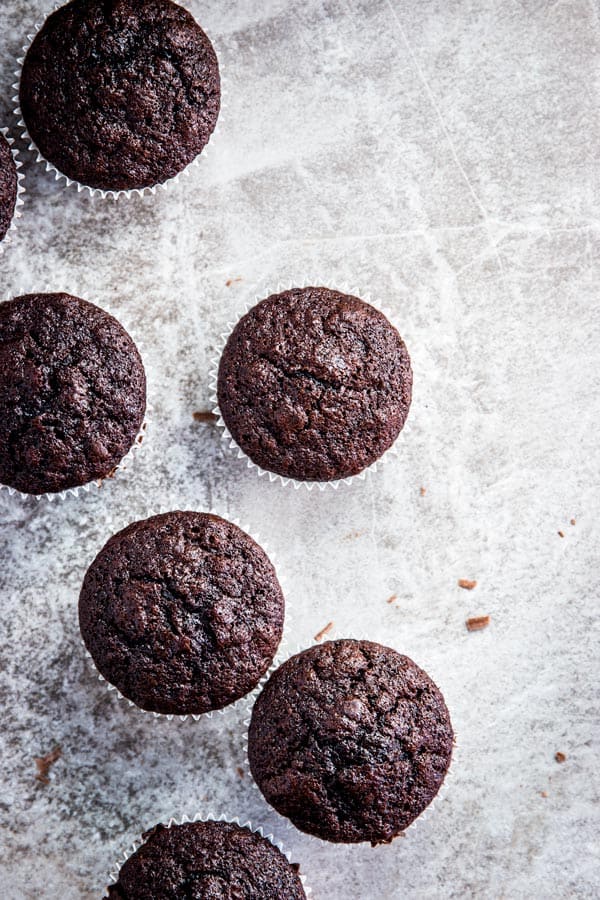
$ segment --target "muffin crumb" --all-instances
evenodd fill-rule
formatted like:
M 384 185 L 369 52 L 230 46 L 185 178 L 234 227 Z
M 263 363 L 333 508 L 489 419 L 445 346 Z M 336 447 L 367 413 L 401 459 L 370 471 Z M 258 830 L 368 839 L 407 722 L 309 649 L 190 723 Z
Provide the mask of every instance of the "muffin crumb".
M 426 488 L 422 486 L 420 489 L 420 496 L 423 497 L 426 495 L 427 491 L 427 489 Z
M 555 759 L 557 763 L 563 763 L 567 760 L 566 754 L 558 750 L 555 754 Z
M 230 287 L 234 284 L 239 283 L 243 280 L 240 276 L 235 278 L 229 278 L 226 282 L 226 287 Z
M 468 631 L 471 632 L 481 630 L 487 628 L 490 622 L 490 615 L 483 615 L 481 616 L 472 617 L 466 620 L 466 626 Z
M 211 424 L 217 422 L 217 416 L 210 411 L 195 411 L 192 413 L 192 417 L 195 422 Z
M 458 586 L 466 590 L 472 590 L 477 587 L 478 582 L 476 580 L 462 579 L 458 579 Z
M 322 641 L 325 636 L 331 631 L 334 626 L 334 622 L 331 621 L 320 631 L 314 636 L 314 640 L 318 642 Z
M 391 605 L 392 604 L 398 599 L 396 594 L 391 595 L 386 602 Z
M 571 526 L 575 526 L 576 524 L 576 520 L 575 518 L 571 518 L 570 521 Z
M 62 756 L 62 751 L 60 746 L 56 746 L 55 748 L 45 755 L 41 757 L 35 757 L 34 760 L 37 768 L 37 772 L 35 776 L 36 780 L 45 785 L 51 784 L 50 783 L 49 773 L 51 768 Z
M 564 538 L 565 536 L 563 531 L 560 530 L 557 532 L 559 537 Z

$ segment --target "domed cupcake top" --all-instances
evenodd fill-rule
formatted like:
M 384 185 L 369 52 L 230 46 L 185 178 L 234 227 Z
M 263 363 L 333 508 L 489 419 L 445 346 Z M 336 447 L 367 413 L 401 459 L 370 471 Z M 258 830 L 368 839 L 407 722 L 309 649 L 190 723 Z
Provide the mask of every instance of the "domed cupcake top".
M 62 293 L 24 295 L 0 304 L 0 483 L 29 494 L 55 493 L 106 477 L 115 469 L 134 443 L 143 421 L 146 405 L 146 380 L 143 364 L 134 342 L 116 319 L 101 309 L 79 298 Z
M 236 525 L 216 516 L 203 513 L 175 511 L 133 523 L 110 539 L 87 571 L 80 596 L 79 613 L 82 637 L 101 674 L 127 698 L 145 710 L 168 714 L 200 714 L 224 707 L 252 691 L 271 664 L 283 632 L 284 598 L 273 567 L 263 549 Z
M 272 295 L 252 308 L 237 324 L 227 342 L 220 361 L 217 390 L 219 408 L 224 421 L 236 443 L 256 465 L 269 472 L 302 481 L 332 481 L 356 475 L 375 462 L 391 446 L 404 425 L 410 405 L 413 382 L 409 356 L 401 337 L 382 312 L 358 298 L 322 287 L 306 287 Z
M 220 80 L 217 58 L 211 42 L 189 12 L 170 0 L 74 0 L 50 15 L 32 42 L 23 65 L 20 87 L 20 106 L 27 129 L 43 157 L 67 177 L 89 187 L 109 191 L 140 189 L 164 182 L 181 172 L 205 147 L 215 127 L 220 109 Z
M 338 640 L 315 646 L 289 659 L 273 673 L 254 705 L 249 732 L 249 757 L 252 774 L 266 799 L 301 830 L 330 841 L 351 843 L 365 841 L 375 844 L 390 841 L 420 815 L 437 794 L 450 763 L 454 736 L 443 696 L 429 677 L 413 661 L 389 648 L 368 641 Z

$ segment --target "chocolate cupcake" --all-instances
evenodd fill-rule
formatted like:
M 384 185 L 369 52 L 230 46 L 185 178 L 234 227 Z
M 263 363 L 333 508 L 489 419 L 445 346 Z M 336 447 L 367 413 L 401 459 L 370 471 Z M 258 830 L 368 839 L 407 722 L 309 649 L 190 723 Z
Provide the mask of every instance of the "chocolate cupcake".
M 111 538 L 95 559 L 85 577 L 79 600 L 79 620 L 84 643 L 102 676 L 125 697 L 146 711 L 175 715 L 198 715 L 227 706 L 254 689 L 272 662 L 283 633 L 284 598 L 273 566 L 265 553 L 252 538 L 235 525 L 219 517 L 203 513 L 175 511 L 133 523 Z
M 136 346 L 119 322 L 106 312 L 79 298 L 63 293 L 23 295 L 0 305 L 0 484 L 28 494 L 56 493 L 101 479 L 111 474 L 134 444 L 143 421 L 146 404 L 146 379 L 143 365 Z
M 19 90 L 20 108 L 28 133 L 42 156 L 64 176 L 90 188 L 116 192 L 151 187 L 176 176 L 201 153 L 215 128 L 220 108 L 220 82 L 218 62 L 212 44 L 190 13 L 170 0 L 73 0 L 49 16 L 29 47 L 23 64 Z
M 305 287 L 270 296 L 251 309 L 236 325 L 222 353 L 217 380 L 217 399 L 220 414 L 233 440 L 257 467 L 284 478 L 307 482 L 328 482 L 353 477 L 377 461 L 394 442 L 405 423 L 411 402 L 412 374 L 409 356 L 401 337 L 383 314 L 359 298 L 321 287 Z
M 251 772 L 267 801 L 301 830 L 328 841 L 349 843 L 370 841 L 373 845 L 390 841 L 412 823 L 434 799 L 449 767 L 453 744 L 453 733 L 448 711 L 438 688 L 416 664 L 393 650 L 367 641 L 339 640 L 315 646 L 289 659 L 273 673 L 254 705 L 250 724 L 248 749 Z
M 108 888 L 108 900 L 227 900 L 305 900 L 306 896 L 297 866 L 289 863 L 285 855 L 267 839 L 245 827 L 232 823 L 208 820 L 169 826 L 158 825 L 143 836 L 144 843 L 122 864 L 117 882 Z
M 4 239 L 11 225 L 16 209 L 18 190 L 18 176 L 16 163 L 9 143 L 4 134 L 0 133 L 0 242 Z

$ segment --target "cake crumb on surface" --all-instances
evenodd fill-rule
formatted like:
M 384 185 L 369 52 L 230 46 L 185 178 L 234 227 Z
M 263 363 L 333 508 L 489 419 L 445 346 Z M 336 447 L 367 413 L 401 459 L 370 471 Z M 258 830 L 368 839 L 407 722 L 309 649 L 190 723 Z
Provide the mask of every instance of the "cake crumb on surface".
M 466 620 L 466 624 L 467 630 L 471 632 L 480 630 L 484 629 L 489 625 L 490 621 L 490 615 L 483 615 L 481 616 L 472 617 Z
M 194 421 L 204 423 L 211 423 L 216 422 L 217 418 L 215 414 L 210 411 L 195 411 L 191 414 Z
M 462 579 L 458 579 L 458 586 L 466 590 L 472 590 L 477 587 L 478 582 L 476 580 Z
M 570 520 L 570 524 L 573 526 L 577 525 L 576 524 L 576 520 L 575 518 L 571 518 Z
M 36 780 L 45 785 L 50 783 L 49 773 L 52 766 L 62 755 L 62 751 L 60 746 L 56 746 L 52 751 L 41 757 L 33 757 L 37 768 L 37 772 L 35 776 Z
M 565 536 L 563 531 L 559 530 L 558 532 L 558 536 L 562 538 Z
M 420 496 L 423 497 L 426 495 L 427 490 L 426 488 L 422 486 L 420 489 Z
M 396 594 L 394 594 L 390 596 L 386 602 L 389 604 L 392 604 L 398 599 Z
M 540 795 L 543 798 L 547 798 L 548 796 L 548 792 L 546 791 L 542 791 L 541 790 Z
M 238 766 L 236 770 L 238 775 L 241 779 L 243 779 L 245 775 L 244 770 L 242 767 Z
M 560 763 L 564 763 L 566 760 L 566 754 L 558 750 L 555 754 L 555 758 L 556 762 Z
M 226 287 L 229 287 L 236 283 L 238 283 L 242 281 L 242 277 L 237 277 L 235 278 L 229 278 L 226 282 Z
M 334 625 L 334 622 L 329 622 L 325 627 L 314 636 L 314 641 L 320 642 L 332 629 Z

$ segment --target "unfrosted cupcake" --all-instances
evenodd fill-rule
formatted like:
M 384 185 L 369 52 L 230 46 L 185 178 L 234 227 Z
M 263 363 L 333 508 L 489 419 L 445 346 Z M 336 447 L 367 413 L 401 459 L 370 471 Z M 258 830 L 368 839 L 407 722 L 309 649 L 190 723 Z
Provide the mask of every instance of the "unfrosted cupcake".
M 6 236 L 14 217 L 16 207 L 18 191 L 18 179 L 16 163 L 9 144 L 5 136 L 0 133 L 0 242 Z
M 49 16 L 30 46 L 23 65 L 19 93 L 21 111 L 28 131 L 42 156 L 62 174 L 82 185 L 108 191 L 125 191 L 153 186 L 174 177 L 201 153 L 215 128 L 220 108 L 220 82 L 218 62 L 212 44 L 190 13 L 170 0 L 73 0 Z
M 0 304 L 0 484 L 28 494 L 53 494 L 84 485 L 112 474 L 134 443 L 142 425 L 146 407 L 146 377 L 141 357 L 132 339 L 116 319 L 101 309 L 79 298 L 63 293 L 26 294 Z
M 225 425 L 239 448 L 261 469 L 287 479 L 309 482 L 335 481 L 357 475 L 377 461 L 394 442 L 403 427 L 409 410 L 412 390 L 412 374 L 409 356 L 402 339 L 383 313 L 361 299 L 322 287 L 305 287 L 273 295 L 254 306 L 237 324 L 226 343 L 219 365 L 217 385 L 218 406 Z
M 263 549 L 252 538 L 234 524 L 211 514 L 175 511 L 133 523 L 111 538 L 95 559 L 85 577 L 79 600 L 79 615 L 82 638 L 101 675 L 125 697 L 146 711 L 175 715 L 198 715 L 227 706 L 254 689 L 272 662 L 282 636 L 284 617 L 284 597 L 273 566 Z
M 125 861 L 120 870 L 117 882 L 108 888 L 108 900 L 305 900 L 306 895 L 296 865 L 291 864 L 279 849 L 259 834 L 233 823 L 209 820 L 169 826 L 158 825 L 143 836 L 144 844 Z
M 440 691 L 423 670 L 411 660 L 389 648 L 368 641 L 338 640 L 315 646 L 289 659 L 273 673 L 254 705 L 249 731 L 248 752 L 251 772 L 267 801 L 301 830 L 328 841 L 350 843 L 370 841 L 373 845 L 390 841 L 412 823 L 435 798 L 450 764 L 454 737 L 449 714 Z

